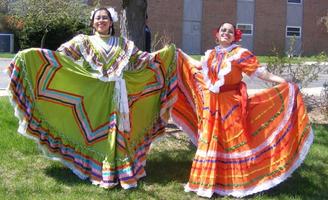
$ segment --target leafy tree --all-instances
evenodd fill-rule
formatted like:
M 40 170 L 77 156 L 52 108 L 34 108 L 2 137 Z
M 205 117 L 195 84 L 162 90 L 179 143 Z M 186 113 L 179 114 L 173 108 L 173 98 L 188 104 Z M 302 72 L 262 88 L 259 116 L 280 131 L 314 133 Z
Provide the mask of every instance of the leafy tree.
M 1 0 L 0 3 L 0 32 L 5 32 L 7 29 L 6 22 L 5 24 L 6 18 L 5 13 L 7 12 L 8 8 L 9 0 Z
M 4 0 L 2 7 L 7 9 L 9 14 L 6 18 L 6 25 L 7 23 L 19 39 L 19 48 L 22 49 L 32 47 L 41 47 L 55 50 L 59 45 L 72 37 L 78 32 L 88 33 L 89 17 L 92 8 L 86 4 L 86 0 L 14 0 Z M 133 40 L 140 49 L 144 49 L 145 41 L 144 29 L 147 4 L 147 0 L 122 0 L 122 8 L 126 10 L 127 26 L 127 35 L 129 39 Z M 99 0 L 93 2 L 100 3 Z M 87 3 L 91 4 L 88 0 Z M 95 5 L 94 3 L 90 5 Z
M 38 47 L 47 48 L 55 50 L 60 44 L 66 41 L 79 31 L 85 32 L 88 27 L 90 8 L 85 4 L 83 0 L 16 0 L 18 1 L 11 2 L 8 7 L 10 18 L 9 23 L 11 27 L 15 32 L 19 39 L 20 47 L 22 49 L 32 47 Z M 17 26 L 20 22 L 21 26 Z

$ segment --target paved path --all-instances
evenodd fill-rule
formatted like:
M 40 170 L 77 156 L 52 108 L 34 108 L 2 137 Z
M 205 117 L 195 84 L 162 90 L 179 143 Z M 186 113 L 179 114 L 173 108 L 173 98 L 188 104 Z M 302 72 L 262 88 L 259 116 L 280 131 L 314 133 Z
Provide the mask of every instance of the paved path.
M 5 71 L 6 67 L 10 63 L 11 59 L 0 58 L 0 89 L 5 89 L 8 84 L 8 77 Z
M 4 58 L 0 58 L 0 96 L 6 95 L 5 89 L 8 85 L 9 81 L 8 77 L 5 71 L 6 67 L 10 64 L 11 59 Z M 319 96 L 322 89 L 323 84 L 327 81 L 328 81 L 328 74 L 320 74 L 318 80 L 312 83 L 306 88 L 302 89 L 303 91 L 304 92 L 313 95 Z M 244 79 L 247 84 L 250 93 L 253 93 L 261 89 L 269 87 L 265 84 L 265 82 L 255 77 L 252 81 L 250 78 L 246 77 Z M 328 69 L 328 63 L 325 63 L 325 65 Z

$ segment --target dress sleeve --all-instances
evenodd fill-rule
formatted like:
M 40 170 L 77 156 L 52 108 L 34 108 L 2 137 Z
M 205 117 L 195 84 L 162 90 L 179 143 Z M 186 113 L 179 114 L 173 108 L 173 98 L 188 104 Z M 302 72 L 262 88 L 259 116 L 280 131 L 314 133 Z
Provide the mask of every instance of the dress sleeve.
M 142 51 L 140 50 L 135 46 L 133 49 L 131 56 L 129 62 L 130 60 L 130 66 L 131 66 L 130 70 L 137 70 L 142 68 L 146 65 L 152 60 L 153 56 L 152 54 L 145 51 Z
M 260 66 L 260 64 L 257 58 L 253 53 L 248 50 L 244 49 L 241 49 L 242 52 L 239 59 L 236 60 L 238 66 L 242 69 L 240 70 L 249 76 L 251 76 Z
M 83 41 L 83 35 L 80 34 L 80 35 L 75 36 L 74 38 L 63 44 L 57 49 L 57 52 L 61 53 L 73 59 L 74 60 L 79 60 L 82 56 L 82 55 L 80 47 L 82 45 L 80 45 Z

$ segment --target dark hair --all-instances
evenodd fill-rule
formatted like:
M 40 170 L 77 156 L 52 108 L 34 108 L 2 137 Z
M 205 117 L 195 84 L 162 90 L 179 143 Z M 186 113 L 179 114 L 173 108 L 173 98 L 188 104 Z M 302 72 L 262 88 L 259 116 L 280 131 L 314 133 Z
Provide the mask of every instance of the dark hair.
M 93 27 L 94 19 L 95 15 L 97 12 L 102 10 L 106 11 L 107 14 L 109 18 L 112 23 L 112 25 L 109 30 L 109 34 L 113 36 L 115 33 L 113 21 L 111 14 L 107 8 L 103 7 L 96 9 L 93 13 L 92 18 L 91 16 L 90 27 L 94 28 Z
M 240 37 L 239 40 L 236 40 L 238 36 L 236 36 L 237 32 L 236 30 L 237 30 L 236 26 L 234 24 L 227 22 L 223 22 L 225 23 L 220 24 L 216 30 L 215 29 L 215 34 L 219 32 L 221 27 L 225 24 L 231 24 L 233 26 L 234 32 L 235 41 L 231 42 L 234 43 L 240 41 Z M 218 43 L 218 41 L 216 37 L 215 38 L 216 43 Z M 241 37 L 241 35 L 239 36 Z
M 220 24 L 217 29 L 216 31 L 219 32 L 220 28 L 225 24 L 231 24 L 233 26 L 234 30 L 235 33 L 236 27 L 234 24 L 227 22 L 223 22 L 225 23 Z

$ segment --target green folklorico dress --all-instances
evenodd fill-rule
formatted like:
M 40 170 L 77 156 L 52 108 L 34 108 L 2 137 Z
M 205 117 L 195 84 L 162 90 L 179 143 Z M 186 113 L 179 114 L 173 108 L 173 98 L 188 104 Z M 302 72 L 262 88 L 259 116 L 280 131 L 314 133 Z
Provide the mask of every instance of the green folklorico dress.
M 103 38 L 98 35 L 89 36 L 85 35 L 78 35 L 60 47 L 56 52 L 45 49 L 29 49 L 19 52 L 8 67 L 8 73 L 11 80 L 8 88 L 16 116 L 20 119 L 19 133 L 29 137 L 35 139 L 49 157 L 59 160 L 82 179 L 90 179 L 94 184 L 98 184 L 102 187 L 109 188 L 119 184 L 125 189 L 137 186 L 137 180 L 145 175 L 145 169 L 146 155 L 151 143 L 155 138 L 164 134 L 164 128 L 169 116 L 169 111 L 176 98 L 173 92 L 176 85 L 175 45 L 168 46 L 157 52 L 151 53 L 141 52 L 135 47 L 133 42 L 121 37 L 109 37 Z

